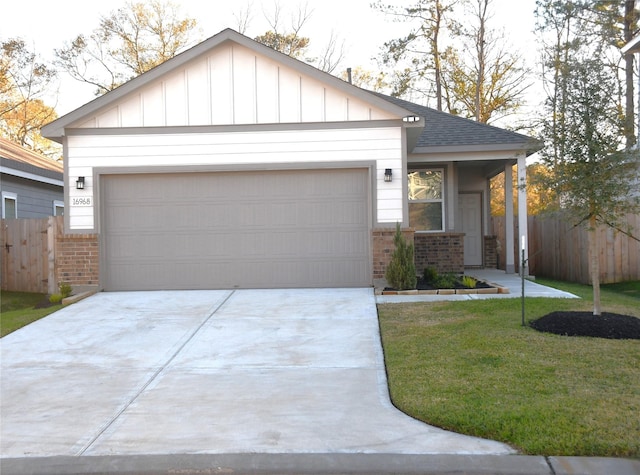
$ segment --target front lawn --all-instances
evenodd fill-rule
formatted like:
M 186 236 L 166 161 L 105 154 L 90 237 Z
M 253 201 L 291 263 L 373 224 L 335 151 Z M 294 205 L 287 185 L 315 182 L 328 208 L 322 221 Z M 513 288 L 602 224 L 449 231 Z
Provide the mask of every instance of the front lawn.
M 382 304 L 378 307 L 391 396 L 395 405 L 407 414 L 433 425 L 457 432 L 505 442 L 526 454 L 549 455 L 640 457 L 640 340 L 613 340 L 597 338 L 560 336 L 536 331 L 529 327 L 521 327 L 520 298 L 454 302 Z M 545 285 L 552 285 L 582 296 L 583 300 L 526 298 L 527 320 L 533 320 L 554 311 L 591 309 L 591 287 L 538 280 Z M 640 317 L 638 299 L 629 289 L 630 285 L 602 287 L 603 310 Z
M 0 291 L 0 338 L 4 336 L 60 309 L 61 305 L 55 305 L 44 308 L 34 308 L 47 300 L 46 294 Z

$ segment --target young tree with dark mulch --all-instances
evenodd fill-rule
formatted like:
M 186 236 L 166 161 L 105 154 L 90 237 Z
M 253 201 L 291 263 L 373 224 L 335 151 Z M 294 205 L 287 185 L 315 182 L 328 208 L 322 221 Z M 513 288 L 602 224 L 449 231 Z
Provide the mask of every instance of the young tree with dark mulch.
M 538 10 L 541 31 L 554 40 L 544 46 L 545 70 L 544 82 L 548 92 L 541 134 L 547 145 L 541 154 L 542 160 L 552 172 L 544 178 L 548 187 L 558 198 L 559 206 L 575 224 L 587 226 L 589 233 L 590 272 L 593 289 L 594 302 L 593 315 L 601 315 L 598 248 L 598 227 L 609 226 L 621 232 L 632 233 L 623 223 L 627 213 L 640 212 L 640 198 L 636 189 L 638 181 L 638 150 L 625 148 L 625 128 L 626 120 L 621 102 L 619 70 L 611 65 L 609 58 L 614 53 L 621 57 L 619 50 L 601 35 L 607 10 L 593 9 L 590 2 L 551 2 L 547 0 L 539 3 L 547 6 Z

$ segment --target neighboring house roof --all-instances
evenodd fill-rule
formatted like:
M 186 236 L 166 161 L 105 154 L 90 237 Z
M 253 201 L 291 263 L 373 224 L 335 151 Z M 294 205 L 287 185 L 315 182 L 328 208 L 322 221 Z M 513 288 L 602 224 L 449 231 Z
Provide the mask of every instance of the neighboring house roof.
M 234 42 L 272 60 L 344 93 L 374 106 L 397 118 L 407 117 L 411 112 L 394 103 L 371 94 L 364 90 L 301 61 L 279 52 L 231 29 L 225 29 L 219 33 L 168 60 L 152 69 L 134 78 L 117 88 L 44 126 L 41 130 L 43 136 L 60 142 L 65 133 L 65 129 L 76 127 L 89 117 L 112 106 L 118 101 L 148 85 L 186 66 L 189 62 L 194 61 L 209 53 L 213 49 L 227 42 Z
M 492 151 L 519 150 L 525 151 L 529 154 L 541 149 L 542 145 L 534 139 L 528 136 L 497 127 L 477 122 L 473 120 L 460 117 L 431 108 L 379 93 L 372 92 L 377 96 L 411 111 L 415 114 L 425 118 L 425 126 L 414 147 L 413 153 L 437 153 Z
M 1 137 L 0 138 L 0 157 L 28 164 L 34 167 L 62 173 L 63 169 L 62 163 L 50 159 L 36 152 L 27 149 L 16 143 Z
M 45 157 L 35 152 L 26 149 L 15 143 L 0 137 L 0 173 L 30 179 L 36 181 L 55 185 L 59 186 L 63 186 L 63 165 Z

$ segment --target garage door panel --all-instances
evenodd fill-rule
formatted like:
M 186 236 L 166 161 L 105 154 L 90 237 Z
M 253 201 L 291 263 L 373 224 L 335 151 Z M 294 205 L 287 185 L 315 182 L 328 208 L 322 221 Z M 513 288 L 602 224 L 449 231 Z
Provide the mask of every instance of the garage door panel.
M 200 289 L 219 288 L 317 287 L 366 286 L 371 284 L 368 171 L 362 169 L 340 170 L 303 170 L 295 171 L 196 173 L 141 175 L 115 175 L 102 177 L 104 280 L 106 290 Z

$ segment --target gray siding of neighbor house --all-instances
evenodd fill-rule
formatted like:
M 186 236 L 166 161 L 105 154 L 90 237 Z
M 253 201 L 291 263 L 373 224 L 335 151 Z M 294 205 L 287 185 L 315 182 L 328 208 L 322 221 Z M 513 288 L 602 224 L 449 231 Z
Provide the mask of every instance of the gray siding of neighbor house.
M 1 191 L 15 193 L 17 196 L 17 218 L 42 218 L 54 215 L 53 212 L 54 201 L 64 201 L 64 195 L 62 187 L 50 184 L 40 183 L 33 180 L 3 174 L 1 178 Z

